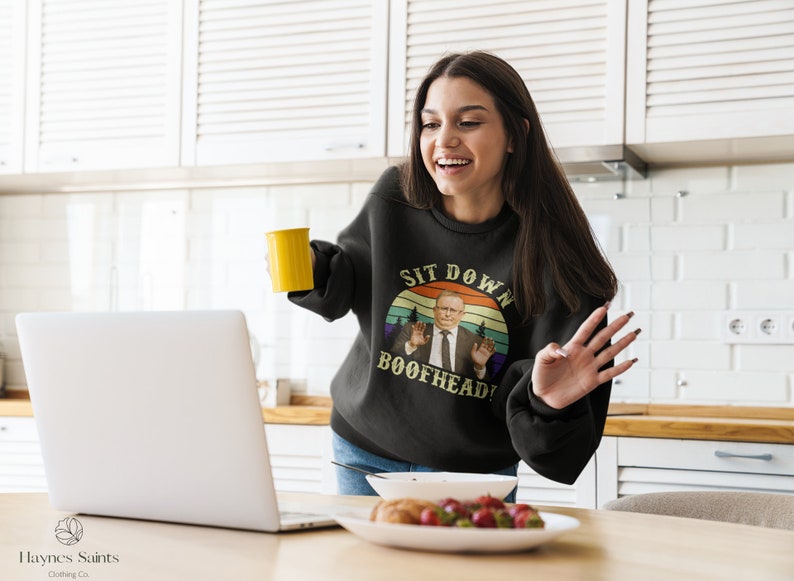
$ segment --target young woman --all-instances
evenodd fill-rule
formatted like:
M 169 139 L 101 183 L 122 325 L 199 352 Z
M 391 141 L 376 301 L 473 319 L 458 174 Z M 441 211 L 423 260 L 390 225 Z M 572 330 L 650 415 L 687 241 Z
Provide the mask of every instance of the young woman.
M 548 145 L 532 99 L 519 74 L 501 58 L 482 52 L 447 55 L 433 66 L 416 93 L 409 160 L 402 166 L 388 169 L 373 188 L 358 217 L 340 233 L 337 243 L 312 241 L 315 289 L 289 295 L 290 300 L 333 321 L 353 310 L 361 327 L 350 351 L 332 382 L 334 452 L 338 461 L 372 471 L 436 470 L 515 474 L 519 458 L 545 477 L 568 484 L 574 482 L 596 449 L 602 436 L 613 378 L 628 370 L 636 359 L 613 366 L 613 359 L 636 339 L 639 329 L 610 341 L 629 322 L 632 312 L 606 323 L 607 308 L 618 287 L 616 277 L 597 246 L 587 220 Z M 463 298 L 459 324 L 481 338 L 468 348 L 487 362 L 487 373 L 475 373 L 473 365 L 451 370 L 412 355 L 397 338 L 433 323 L 437 297 L 448 290 Z M 336 469 L 341 494 L 374 494 L 364 478 L 351 470 Z

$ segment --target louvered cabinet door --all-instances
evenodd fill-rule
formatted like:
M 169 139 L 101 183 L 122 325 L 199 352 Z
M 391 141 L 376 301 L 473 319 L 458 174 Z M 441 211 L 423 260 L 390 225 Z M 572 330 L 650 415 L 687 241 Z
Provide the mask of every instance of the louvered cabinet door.
M 16 0 L 0 0 L 0 173 L 21 173 L 23 156 L 24 94 L 25 32 L 25 4 Z
M 183 121 L 183 165 L 204 165 L 317 160 L 384 156 L 385 150 L 387 3 L 380 0 L 294 0 L 286 2 L 238 0 L 234 1 L 193 0 L 186 3 L 185 107 Z
M 632 0 L 629 6 L 627 73 L 627 143 L 634 145 L 647 145 L 657 161 L 688 161 L 675 158 L 683 150 L 675 144 L 680 142 L 722 140 L 709 147 L 700 146 L 689 149 L 693 159 L 729 159 L 733 156 L 766 155 L 768 160 L 788 149 L 788 156 L 794 154 L 794 3 L 789 0 L 752 0 L 738 1 L 698 0 Z M 652 148 L 654 144 L 671 144 L 670 148 Z
M 624 135 L 625 27 L 626 11 L 625 0 L 547 0 L 490 2 L 486 0 L 463 2 L 455 0 L 394 0 L 391 4 L 390 84 L 389 101 L 389 154 L 395 156 L 405 155 L 412 102 L 417 87 L 431 65 L 446 52 L 485 50 L 504 58 L 518 70 L 527 84 L 553 147 L 558 148 L 622 144 Z
M 179 159 L 180 37 L 181 3 L 168 0 L 29 0 L 29 24 L 26 142 L 26 170 L 35 172 L 109 169 L 176 165 Z

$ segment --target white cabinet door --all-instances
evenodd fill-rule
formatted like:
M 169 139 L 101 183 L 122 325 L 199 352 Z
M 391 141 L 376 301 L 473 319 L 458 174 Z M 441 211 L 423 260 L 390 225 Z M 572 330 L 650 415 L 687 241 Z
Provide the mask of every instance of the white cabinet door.
M 330 426 L 322 426 L 266 424 L 265 428 L 276 491 L 286 492 L 305 492 L 331 494 L 336 492 L 335 476 L 332 463 L 331 434 Z
M 696 490 L 724 490 L 787 493 L 794 494 L 794 445 L 739 442 L 619 437 L 604 439 L 597 453 L 598 463 L 598 505 L 618 497 L 654 492 Z
M 596 508 L 596 462 L 594 457 L 587 465 L 577 480 L 573 485 L 565 485 L 540 476 L 525 463 L 521 460 L 518 470 L 519 482 L 516 501 L 531 504 L 588 508 Z
M 21 173 L 23 156 L 24 96 L 25 30 L 26 15 L 24 3 L 17 0 L 0 0 L 0 173 Z
M 133 0 L 64 2 L 56 0 L 30 0 L 29 5 L 28 69 L 25 170 L 29 172 L 76 171 L 178 165 L 181 39 L 181 3 L 168 0 Z
M 46 492 L 47 488 L 43 463 L 36 426 L 33 418 L 21 417 L 0 417 L 0 492 Z
M 296 0 L 289 2 L 199 2 L 192 0 L 186 3 L 185 73 L 182 164 L 201 165 L 313 160 L 383 156 L 385 151 L 385 125 L 387 57 L 387 3 L 380 0 Z
M 663 0 L 632 0 L 629 4 L 627 71 L 627 143 L 647 158 L 657 161 L 727 160 L 745 157 L 791 157 L 794 149 L 794 3 L 783 0 L 753 0 L 738 2 Z M 677 142 L 701 141 L 683 150 Z
M 552 145 L 557 148 L 622 144 L 624 135 L 625 24 L 626 15 L 625 0 L 536 0 L 532 2 L 507 2 L 439 0 L 432 2 L 417 0 L 392 0 L 391 21 L 389 110 L 389 156 L 406 155 L 407 133 L 415 90 L 430 66 L 447 51 L 487 50 L 504 58 L 520 72 L 530 90 Z

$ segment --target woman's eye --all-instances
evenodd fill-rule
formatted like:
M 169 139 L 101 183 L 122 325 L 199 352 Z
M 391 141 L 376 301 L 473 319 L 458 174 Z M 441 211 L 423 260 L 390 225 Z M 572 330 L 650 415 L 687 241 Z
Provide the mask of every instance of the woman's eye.
M 459 124 L 463 127 L 476 127 L 482 124 L 478 121 L 463 121 Z
M 427 122 L 423 122 L 421 126 L 423 130 L 424 129 L 433 129 L 438 127 L 440 125 L 436 122 L 433 122 L 429 121 Z

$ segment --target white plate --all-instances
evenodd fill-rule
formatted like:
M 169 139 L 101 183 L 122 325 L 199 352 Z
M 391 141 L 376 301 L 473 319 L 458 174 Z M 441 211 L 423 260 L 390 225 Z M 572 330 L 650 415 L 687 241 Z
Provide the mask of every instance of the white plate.
M 382 498 L 389 500 L 404 498 L 412 498 L 436 502 L 444 498 L 454 498 L 464 501 L 473 500 L 480 496 L 489 495 L 502 499 L 514 489 L 518 481 L 517 477 L 491 474 L 444 472 L 393 472 L 381 474 L 386 478 L 379 478 L 370 475 L 366 476 L 368 482 Z
M 436 552 L 463 553 L 503 553 L 529 550 L 554 539 L 565 532 L 577 528 L 580 524 L 578 520 L 569 516 L 552 513 L 539 512 L 547 525 L 543 529 L 498 529 L 443 527 L 382 523 L 370 521 L 368 515 L 349 513 L 339 514 L 334 517 L 341 526 L 363 539 L 376 544 L 397 548 Z

